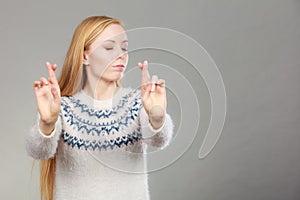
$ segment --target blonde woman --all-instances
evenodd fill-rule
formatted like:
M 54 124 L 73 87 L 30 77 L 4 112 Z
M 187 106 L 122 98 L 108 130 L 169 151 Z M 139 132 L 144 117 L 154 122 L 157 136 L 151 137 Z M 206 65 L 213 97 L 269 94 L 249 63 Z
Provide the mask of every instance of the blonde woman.
M 150 145 L 159 149 L 165 148 L 169 144 L 173 134 L 173 124 L 169 115 L 166 111 L 167 103 L 166 96 L 165 81 L 149 75 L 147 61 L 137 64 L 141 71 L 141 89 L 123 88 L 120 83 L 128 62 L 128 54 L 127 50 L 128 40 L 122 24 L 119 20 L 105 16 L 91 16 L 82 21 L 78 26 L 75 31 L 63 65 L 59 79 L 56 79 L 55 72 L 57 65 L 47 62 L 48 78 L 42 77 L 33 83 L 38 111 L 37 121 L 26 138 L 26 150 L 31 157 L 41 161 L 40 183 L 41 187 L 41 199 L 50 200 L 75 200 L 79 199 L 98 200 L 104 199 L 117 200 L 150 200 L 148 185 L 147 173 L 133 173 L 142 171 L 146 166 L 146 149 Z

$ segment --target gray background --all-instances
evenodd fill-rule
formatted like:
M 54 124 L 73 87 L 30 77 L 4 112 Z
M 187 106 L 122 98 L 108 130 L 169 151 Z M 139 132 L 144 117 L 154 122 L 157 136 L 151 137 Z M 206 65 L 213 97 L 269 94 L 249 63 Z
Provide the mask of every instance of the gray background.
M 300 2 L 296 0 L 272 0 L 252 1 L 248 0 L 224 1 L 211 0 L 189 1 L 99 1 L 56 1 L 2 1 L 0 6 L 1 36 L 1 97 L 1 121 L 0 150 L 1 164 L 0 177 L 1 199 L 38 199 L 38 166 L 26 154 L 24 146 L 24 136 L 34 121 L 36 109 L 32 81 L 47 73 L 44 64 L 47 59 L 61 65 L 75 27 L 83 19 L 91 15 L 107 15 L 119 18 L 124 21 L 127 29 L 149 26 L 165 27 L 179 31 L 195 39 L 207 50 L 219 68 L 225 84 L 227 96 L 227 116 L 222 134 L 216 146 L 208 157 L 202 160 L 198 160 L 198 152 L 206 130 L 210 112 L 208 94 L 202 81 L 197 77 L 190 82 L 198 83 L 193 86 L 199 98 L 202 116 L 197 136 L 190 147 L 178 160 L 168 167 L 150 174 L 150 191 L 153 200 L 167 199 L 212 200 L 280 199 L 293 200 L 300 199 L 300 92 L 300 63 L 299 59 L 300 45 Z M 174 115 L 175 121 L 179 119 L 172 107 L 177 104 L 171 102 L 169 112 Z M 168 65 L 180 68 L 171 59 Z M 186 67 L 185 72 L 193 69 Z M 155 61 L 154 52 L 151 59 Z M 179 102 L 185 105 L 189 102 Z

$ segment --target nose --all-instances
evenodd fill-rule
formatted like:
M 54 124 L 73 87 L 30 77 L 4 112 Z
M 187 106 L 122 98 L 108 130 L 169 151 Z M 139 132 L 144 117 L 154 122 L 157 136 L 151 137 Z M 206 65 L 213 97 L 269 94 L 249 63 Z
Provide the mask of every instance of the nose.
M 127 56 L 127 51 L 124 52 L 120 47 L 117 53 L 117 59 L 125 60 Z

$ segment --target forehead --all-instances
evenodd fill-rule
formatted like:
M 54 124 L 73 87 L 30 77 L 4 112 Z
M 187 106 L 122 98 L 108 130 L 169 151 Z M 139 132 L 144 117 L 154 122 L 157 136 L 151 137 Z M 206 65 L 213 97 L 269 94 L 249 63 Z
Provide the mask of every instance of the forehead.
M 105 28 L 104 30 L 99 36 L 96 40 L 95 42 L 103 42 L 107 40 L 114 40 L 119 41 L 127 40 L 127 36 L 125 31 L 121 25 L 116 24 L 112 24 Z

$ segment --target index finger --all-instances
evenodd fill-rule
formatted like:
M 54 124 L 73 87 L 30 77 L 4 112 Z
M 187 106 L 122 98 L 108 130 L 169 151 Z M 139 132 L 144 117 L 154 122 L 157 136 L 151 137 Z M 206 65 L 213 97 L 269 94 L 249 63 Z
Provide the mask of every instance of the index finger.
M 51 63 L 47 62 L 46 61 L 46 66 L 48 71 L 49 79 L 49 81 L 53 82 L 51 83 L 57 82 L 56 75 L 55 76 L 55 71 L 57 67 L 57 66 L 56 64 L 52 65 Z
M 144 85 L 151 81 L 151 79 L 148 68 L 148 61 L 146 60 L 142 63 L 144 64 L 140 64 L 139 62 L 139 65 L 142 71 L 142 84 Z

